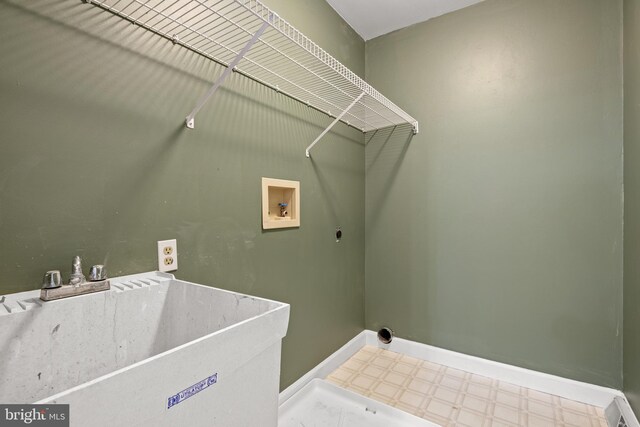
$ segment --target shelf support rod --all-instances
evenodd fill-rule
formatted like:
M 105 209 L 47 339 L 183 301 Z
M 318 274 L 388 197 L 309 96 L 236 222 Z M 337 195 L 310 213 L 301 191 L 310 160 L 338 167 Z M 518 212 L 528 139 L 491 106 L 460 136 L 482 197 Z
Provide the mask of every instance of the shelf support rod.
M 365 94 L 363 91 L 358 97 L 354 99 L 352 103 L 336 117 L 334 121 L 306 148 L 305 154 L 308 159 L 310 156 L 310 151 L 319 141 L 322 137 L 331 130 L 336 123 L 340 121 L 345 114 L 356 104 L 360 101 Z
M 212 87 L 199 99 L 195 107 L 187 117 L 185 121 L 187 128 L 192 129 L 195 127 L 195 116 L 207 102 L 211 96 L 215 93 L 222 84 L 235 68 L 240 61 L 258 40 L 270 24 L 266 20 L 263 24 L 232 61 L 214 83 Z

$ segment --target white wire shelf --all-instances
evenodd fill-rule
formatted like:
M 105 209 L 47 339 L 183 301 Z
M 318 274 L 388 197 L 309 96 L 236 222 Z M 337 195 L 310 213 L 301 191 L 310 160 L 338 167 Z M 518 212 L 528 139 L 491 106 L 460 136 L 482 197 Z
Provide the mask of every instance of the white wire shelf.
M 159 35 L 227 67 L 210 90 L 201 98 L 187 119 L 187 127 L 194 127 L 195 116 L 232 70 L 240 73 L 336 119 L 328 129 L 339 121 L 365 132 L 408 123 L 413 126 L 414 133 L 418 133 L 418 122 L 317 45 L 257 0 L 84 0 Z M 317 140 L 307 148 L 307 157 L 311 148 Z

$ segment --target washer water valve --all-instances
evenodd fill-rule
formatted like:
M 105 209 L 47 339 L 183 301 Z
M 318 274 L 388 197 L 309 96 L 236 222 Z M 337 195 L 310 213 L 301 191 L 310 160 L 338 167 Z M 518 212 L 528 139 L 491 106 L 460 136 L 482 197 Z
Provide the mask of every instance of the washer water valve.
M 279 202 L 280 210 L 280 217 L 285 217 L 289 214 L 288 213 L 287 209 L 288 203 L 281 202 L 280 204 Z

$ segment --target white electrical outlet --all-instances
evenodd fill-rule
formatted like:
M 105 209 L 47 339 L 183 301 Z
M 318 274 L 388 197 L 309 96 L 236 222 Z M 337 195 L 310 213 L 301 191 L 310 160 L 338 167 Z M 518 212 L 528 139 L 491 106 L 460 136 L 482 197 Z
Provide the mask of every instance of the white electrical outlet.
M 157 241 L 158 249 L 158 270 L 161 272 L 167 272 L 174 271 L 178 269 L 178 260 L 177 243 L 176 239 L 170 239 L 172 240 Z

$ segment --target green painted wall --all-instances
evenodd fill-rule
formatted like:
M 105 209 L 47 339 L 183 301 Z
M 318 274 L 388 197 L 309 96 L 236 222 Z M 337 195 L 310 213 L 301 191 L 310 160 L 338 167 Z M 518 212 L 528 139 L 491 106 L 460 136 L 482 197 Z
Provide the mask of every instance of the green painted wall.
M 574 379 L 618 388 L 622 386 L 622 91 L 621 49 L 622 1 L 580 0 L 487 0 L 476 5 L 369 41 L 366 45 L 366 79 L 420 121 L 421 132 L 409 142 L 406 130 L 368 135 L 366 154 L 366 328 L 390 325 L 400 337 Z
M 637 120 L 640 116 L 640 0 L 624 0 L 624 179 L 625 201 L 624 235 L 624 388 L 625 394 L 636 412 L 640 411 L 640 168 L 640 124 Z
M 304 158 L 304 149 L 332 119 L 236 74 L 197 117 L 196 130 L 186 130 L 182 121 L 222 68 L 207 60 L 77 0 L 31 2 L 0 2 L 0 208 L 0 294 L 38 288 L 46 269 L 69 270 L 72 257 L 79 253 L 87 264 L 105 262 L 112 276 L 157 269 L 156 240 L 178 238 L 180 278 L 288 302 L 292 308 L 288 335 L 284 341 L 281 388 L 288 385 L 363 329 L 364 245 L 364 150 L 362 134 L 339 124 L 313 152 L 313 161 Z M 356 72 L 364 72 L 364 43 L 325 2 L 272 0 L 265 2 Z M 261 226 L 261 176 L 301 180 L 301 228 L 263 233 Z M 345 233 L 341 243 L 335 243 L 334 231 L 339 224 Z
M 585 0 L 493 0 L 366 42 L 366 77 L 377 88 L 421 121 L 421 133 L 413 138 L 407 126 L 366 135 L 366 151 L 360 133 L 339 124 L 314 151 L 313 161 L 304 158 L 304 149 L 332 119 L 236 75 L 198 116 L 196 130 L 186 131 L 182 120 L 222 68 L 76 0 L 29 2 L 0 1 L 0 232 L 0 294 L 37 288 L 45 269 L 68 269 L 72 256 L 80 253 L 88 263 L 105 262 L 113 276 L 156 269 L 155 241 L 177 237 L 181 256 L 177 277 L 292 303 L 289 332 L 283 346 L 283 389 L 365 327 L 393 326 L 399 336 L 487 358 L 617 388 L 622 386 L 622 90 L 621 49 L 622 1 Z M 635 407 L 640 406 L 638 303 L 640 284 L 636 262 L 638 251 L 638 173 L 630 166 L 640 151 L 636 96 L 640 97 L 634 77 L 640 68 L 637 41 L 638 0 L 625 0 L 626 41 L 625 203 L 625 389 Z M 267 4 L 360 75 L 365 74 L 365 44 L 324 1 L 267 0 Z M 302 190 L 302 226 L 297 230 L 262 232 L 259 210 L 261 176 L 301 180 Z M 345 235 L 337 245 L 332 232 L 339 224 Z

